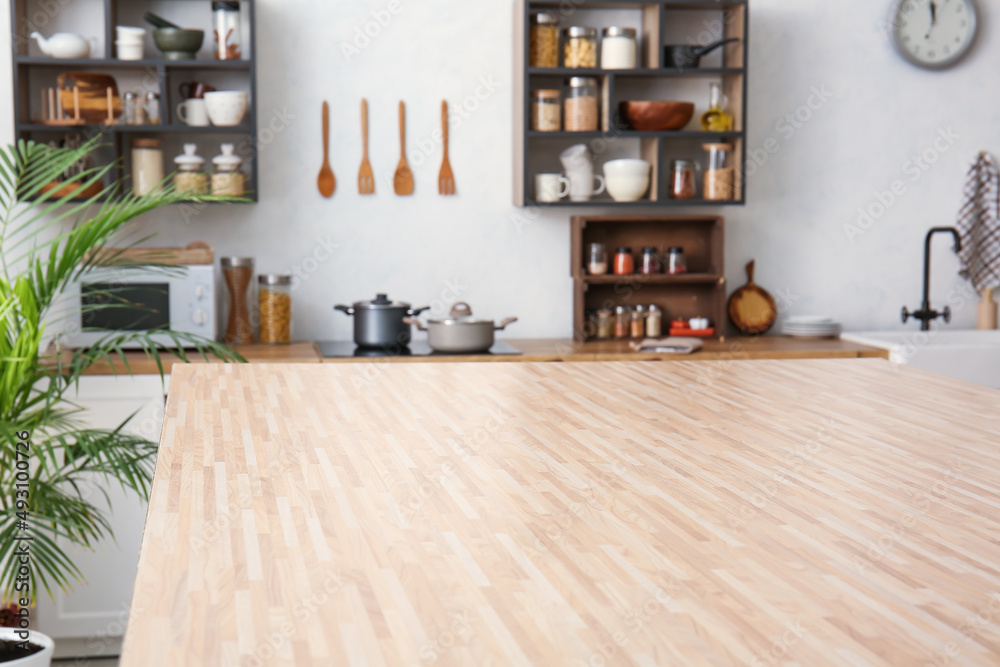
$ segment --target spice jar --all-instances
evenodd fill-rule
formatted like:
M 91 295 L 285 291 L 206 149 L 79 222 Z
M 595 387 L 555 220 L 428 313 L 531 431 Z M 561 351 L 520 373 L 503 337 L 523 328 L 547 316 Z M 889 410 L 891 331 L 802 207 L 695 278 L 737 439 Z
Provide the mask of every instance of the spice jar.
M 630 336 L 633 338 L 642 338 L 645 334 L 645 310 L 643 306 L 637 305 L 630 315 Z
M 640 266 L 639 273 L 646 275 L 657 274 L 661 272 L 661 268 L 659 258 L 655 247 L 644 247 L 642 250 L 642 256 Z
M 565 40 L 563 49 L 564 55 L 564 68 L 597 68 L 597 30 L 593 28 L 580 26 L 573 26 L 563 31 Z
M 164 178 L 162 140 L 156 139 L 139 138 L 133 139 L 131 144 L 132 180 L 133 193 L 140 196 L 146 195 L 158 190 Z
M 614 259 L 614 274 L 619 275 L 630 275 L 634 273 L 634 259 L 631 252 L 631 248 L 627 247 L 619 247 L 616 252 Z
M 609 339 L 614 337 L 615 331 L 615 319 L 611 310 L 605 309 L 601 309 L 597 311 L 597 330 L 596 337 L 599 339 Z
M 601 243 L 591 243 L 588 248 L 588 262 L 587 267 L 589 275 L 603 275 L 607 273 L 608 269 L 608 259 L 605 245 Z
M 663 312 L 657 305 L 650 305 L 647 310 L 646 325 L 646 337 L 655 338 L 662 335 L 662 318 Z
M 708 168 L 705 170 L 703 192 L 705 200 L 726 201 L 734 199 L 734 183 L 735 173 L 733 168 L 727 164 L 728 155 L 732 148 L 732 144 L 720 143 L 703 144 L 704 150 L 708 151 Z
M 539 12 L 531 15 L 529 31 L 529 67 L 553 68 L 558 67 L 559 36 L 557 15 Z
M 233 345 L 250 344 L 254 342 L 253 331 L 250 320 L 248 290 L 250 286 L 254 270 L 254 259 L 247 257 L 222 257 L 220 261 L 223 276 L 227 287 L 228 307 L 228 320 L 223 342 Z
M 598 84 L 596 78 L 586 77 L 572 77 L 566 81 L 568 86 L 564 103 L 564 123 L 566 131 L 596 131 L 598 127 Z
M 131 91 L 124 93 L 122 105 L 122 124 L 127 125 L 134 125 L 138 124 L 137 119 L 137 99 L 135 93 Z
M 615 313 L 615 320 L 614 337 L 620 339 L 629 337 L 630 325 L 630 309 L 626 306 L 617 306 Z
M 601 53 L 601 69 L 631 69 L 636 67 L 637 55 L 636 30 L 632 28 L 618 27 L 609 27 L 602 30 Z
M 291 316 L 291 297 L 290 293 L 291 275 L 266 274 L 258 276 L 258 297 L 259 335 L 260 342 L 266 344 L 287 344 L 291 342 L 290 330 Z
M 243 160 L 234 154 L 234 144 L 221 144 L 222 153 L 213 159 L 215 170 L 211 179 L 211 191 L 213 195 L 241 196 L 245 194 L 245 178 L 240 169 Z
M 240 5 L 239 1 L 212 1 L 212 20 L 215 42 L 215 60 L 236 60 L 241 58 L 241 28 Z
M 160 104 L 159 94 L 153 91 L 149 91 L 146 95 L 145 110 L 147 123 L 151 125 L 157 125 L 161 124 Z
M 670 184 L 670 197 L 673 199 L 692 199 L 696 197 L 696 163 L 690 160 L 674 160 L 671 173 Z
M 208 194 L 208 175 L 203 171 L 204 159 L 196 154 L 197 148 L 196 144 L 184 144 L 184 154 L 173 158 L 177 169 L 173 177 L 174 188 L 179 193 L 184 193 L 194 196 Z
M 665 269 L 665 273 L 673 275 L 686 273 L 687 269 L 686 260 L 683 248 L 679 247 L 670 247 L 668 253 Z
M 532 100 L 531 117 L 531 129 L 537 131 L 559 131 L 561 127 L 561 109 L 560 90 L 545 89 L 531 91 Z

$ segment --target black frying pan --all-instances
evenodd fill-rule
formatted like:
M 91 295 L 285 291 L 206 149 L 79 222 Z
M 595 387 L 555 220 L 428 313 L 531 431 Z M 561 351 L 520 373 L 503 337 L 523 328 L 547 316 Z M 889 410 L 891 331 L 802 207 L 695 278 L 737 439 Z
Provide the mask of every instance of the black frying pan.
M 703 46 L 681 45 L 666 45 L 664 55 L 664 67 L 687 68 L 695 68 L 699 66 L 700 58 L 706 54 L 725 44 L 740 41 L 736 37 L 722 40 Z

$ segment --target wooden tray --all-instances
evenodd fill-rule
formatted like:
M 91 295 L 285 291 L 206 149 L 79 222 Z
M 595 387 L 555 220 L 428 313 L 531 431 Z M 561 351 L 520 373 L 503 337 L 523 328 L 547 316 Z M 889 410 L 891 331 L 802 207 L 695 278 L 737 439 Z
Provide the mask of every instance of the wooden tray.
M 214 265 L 214 251 L 207 242 L 195 241 L 182 248 L 176 247 L 141 247 L 122 249 L 111 248 L 96 250 L 99 254 L 114 258 L 104 262 L 98 260 L 101 265 L 109 265 L 139 263 L 151 263 L 174 266 L 179 265 Z
M 61 181 L 54 181 L 40 187 L 40 194 L 46 194 L 55 190 L 54 198 L 59 198 L 66 197 L 79 187 L 80 183 L 65 183 Z M 93 183 L 82 191 L 82 192 L 74 197 L 74 199 L 90 199 L 100 194 L 104 189 L 103 183 Z

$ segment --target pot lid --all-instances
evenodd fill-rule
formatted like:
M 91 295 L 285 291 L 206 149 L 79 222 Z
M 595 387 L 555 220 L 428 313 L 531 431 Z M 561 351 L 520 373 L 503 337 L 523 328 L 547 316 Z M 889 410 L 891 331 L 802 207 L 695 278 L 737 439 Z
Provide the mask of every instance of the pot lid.
M 176 157 L 174 159 L 175 164 L 182 167 L 190 167 L 197 168 L 202 166 L 205 162 L 204 158 L 196 154 L 197 148 L 196 144 L 190 143 L 186 143 L 184 146 L 184 154 Z
M 379 293 L 374 300 L 353 302 L 353 306 L 357 309 L 361 308 L 368 309 L 379 309 L 402 308 L 409 309 L 411 304 L 404 302 L 390 300 L 385 293 Z
M 427 321 L 433 324 L 453 325 L 468 324 L 488 324 L 495 327 L 495 321 L 478 317 L 474 317 L 470 306 L 464 302 L 459 302 L 452 307 L 449 316 L 441 318 L 432 318 Z
M 242 163 L 242 159 L 234 154 L 234 144 L 221 144 L 221 154 L 213 158 L 212 162 L 219 167 L 225 169 L 234 170 Z

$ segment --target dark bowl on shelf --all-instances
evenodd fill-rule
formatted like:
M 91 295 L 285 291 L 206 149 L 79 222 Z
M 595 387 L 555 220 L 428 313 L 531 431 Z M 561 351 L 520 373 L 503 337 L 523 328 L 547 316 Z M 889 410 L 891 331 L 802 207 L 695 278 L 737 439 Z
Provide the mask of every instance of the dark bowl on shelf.
M 640 131 L 668 131 L 679 130 L 685 127 L 693 116 L 695 108 L 694 103 L 686 102 L 662 101 L 622 101 L 619 106 L 620 115 L 632 129 Z
M 203 30 L 166 28 L 153 29 L 153 38 L 156 45 L 167 59 L 175 60 L 195 58 L 203 43 L 205 34 Z

